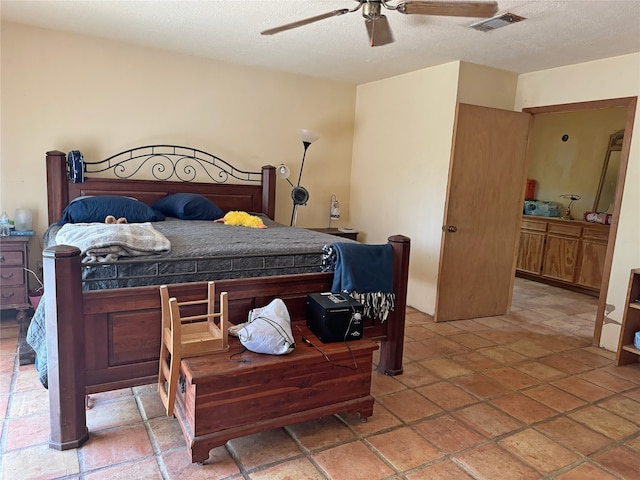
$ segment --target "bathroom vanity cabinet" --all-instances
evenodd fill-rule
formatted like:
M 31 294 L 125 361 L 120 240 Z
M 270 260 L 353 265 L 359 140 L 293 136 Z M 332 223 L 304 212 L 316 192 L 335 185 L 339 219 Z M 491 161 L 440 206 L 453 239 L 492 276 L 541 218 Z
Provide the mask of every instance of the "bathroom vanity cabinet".
M 520 276 L 561 286 L 572 287 L 586 293 L 599 294 L 610 226 L 585 222 L 533 216 L 525 216 L 522 221 L 520 240 L 516 269 L 516 273 Z

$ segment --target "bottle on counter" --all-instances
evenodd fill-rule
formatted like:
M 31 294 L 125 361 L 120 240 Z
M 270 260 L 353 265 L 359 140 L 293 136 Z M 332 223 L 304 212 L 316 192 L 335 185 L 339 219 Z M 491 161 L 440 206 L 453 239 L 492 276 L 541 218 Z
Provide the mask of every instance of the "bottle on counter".
M 5 210 L 0 215 L 0 236 L 9 236 L 10 234 L 10 229 L 9 218 Z

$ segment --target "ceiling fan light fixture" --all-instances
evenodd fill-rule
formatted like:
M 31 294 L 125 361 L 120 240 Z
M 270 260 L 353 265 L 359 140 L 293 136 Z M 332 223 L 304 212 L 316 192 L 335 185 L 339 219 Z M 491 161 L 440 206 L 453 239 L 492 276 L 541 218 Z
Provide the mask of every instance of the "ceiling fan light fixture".
M 470 27 L 479 31 L 487 32 L 510 25 L 525 20 L 526 18 L 516 15 L 512 13 L 506 13 L 499 16 L 479 21 L 470 25 Z

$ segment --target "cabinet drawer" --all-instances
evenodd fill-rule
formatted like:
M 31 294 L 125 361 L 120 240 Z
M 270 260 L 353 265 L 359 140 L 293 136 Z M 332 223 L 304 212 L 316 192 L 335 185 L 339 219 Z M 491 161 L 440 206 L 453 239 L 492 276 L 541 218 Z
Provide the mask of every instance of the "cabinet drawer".
M 596 240 L 607 241 L 609 233 L 609 228 L 605 227 L 583 227 L 583 238 L 586 238 Z
M 544 232 L 545 231 L 546 231 L 547 226 L 547 222 L 542 221 L 535 221 L 527 219 L 523 219 L 522 221 L 521 228 L 524 229 Z
M 24 304 L 27 300 L 26 287 L 24 284 L 17 286 L 4 286 L 0 287 L 0 302 L 3 306 L 11 304 Z
M 11 265 L 17 265 L 22 266 L 24 263 L 24 257 L 22 251 L 3 250 L 0 253 L 0 266 L 4 267 Z
M 578 225 L 560 224 L 549 224 L 548 233 L 553 234 L 557 234 L 562 235 L 579 237 L 581 234 L 582 227 Z
M 20 285 L 24 285 L 24 271 L 22 267 L 3 267 L 0 271 L 0 286 Z

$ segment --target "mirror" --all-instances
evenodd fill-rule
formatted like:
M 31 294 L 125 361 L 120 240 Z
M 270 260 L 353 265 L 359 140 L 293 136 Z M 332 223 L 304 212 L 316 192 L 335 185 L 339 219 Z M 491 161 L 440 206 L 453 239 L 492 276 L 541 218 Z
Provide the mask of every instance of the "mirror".
M 614 203 L 615 197 L 622 145 L 624 134 L 624 130 L 620 130 L 611 135 L 607 151 L 605 157 L 600 180 L 594 203 L 593 211 L 600 213 L 606 212 L 609 208 Z

